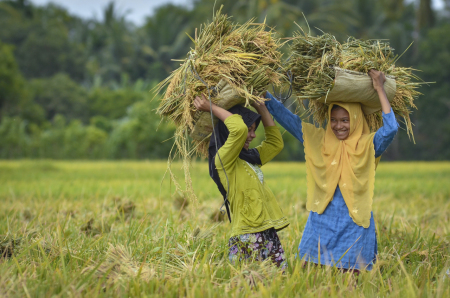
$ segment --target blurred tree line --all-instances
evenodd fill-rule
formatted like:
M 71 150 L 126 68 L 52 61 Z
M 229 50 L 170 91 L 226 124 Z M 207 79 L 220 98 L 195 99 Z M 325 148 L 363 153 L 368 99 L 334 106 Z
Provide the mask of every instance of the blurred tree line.
M 149 91 L 155 84 L 166 77 L 177 65 L 172 59 L 184 58 L 192 42 L 185 33 L 193 35 L 194 29 L 212 17 L 215 0 L 194 0 L 189 8 L 170 4 L 159 7 L 141 27 L 129 22 L 126 17 L 112 2 L 104 8 L 102 19 L 82 19 L 69 13 L 66 9 L 56 5 L 37 6 L 26 0 L 0 0 L 0 158 L 84 158 L 88 159 L 121 158 L 166 158 L 171 147 L 174 127 L 161 121 L 155 113 L 157 102 Z M 414 44 L 397 63 L 422 70 L 418 74 L 425 82 L 437 82 L 421 88 L 423 94 L 417 102 L 418 111 L 413 114 L 415 146 L 404 132 L 400 133 L 385 155 L 385 159 L 433 160 L 450 158 L 450 28 L 450 0 L 444 0 L 445 8 L 440 11 L 433 11 L 430 0 L 407 1 L 403 0 L 244 0 L 233 1 L 217 0 L 216 8 L 225 3 L 224 11 L 237 22 L 244 22 L 255 16 L 257 22 L 264 21 L 285 37 L 290 37 L 297 28 L 294 22 L 306 28 L 305 15 L 312 30 L 320 34 L 319 29 L 333 34 L 342 42 L 350 36 L 367 39 L 388 39 L 400 55 L 414 40 Z M 285 149 L 278 158 L 282 160 L 303 160 L 303 151 L 295 139 L 285 133 Z

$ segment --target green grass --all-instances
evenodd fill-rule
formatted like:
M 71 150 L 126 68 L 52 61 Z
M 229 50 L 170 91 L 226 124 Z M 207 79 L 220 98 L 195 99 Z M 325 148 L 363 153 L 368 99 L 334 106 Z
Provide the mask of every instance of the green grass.
M 266 263 L 251 263 L 233 267 L 227 260 L 227 248 L 230 226 L 227 222 L 216 223 L 210 219 L 223 202 L 207 171 L 207 163 L 194 163 L 192 173 L 193 185 L 198 197 L 197 204 L 192 203 L 186 208 L 180 208 L 183 200 L 168 179 L 162 180 L 166 167 L 166 162 L 67 162 L 45 161 L 0 161 L 0 240 L 3 247 L 14 244 L 12 257 L 0 259 L 0 296 L 40 297 L 61 296 L 156 296 L 221 297 L 225 296 L 278 297 L 306 296 L 315 297 L 353 296 L 382 297 L 450 297 L 450 277 L 445 274 L 450 265 L 450 163 L 381 163 L 377 171 L 373 209 L 378 235 L 379 260 L 372 271 L 363 273 L 357 277 L 339 272 L 332 268 L 303 267 L 294 257 L 308 216 L 305 206 L 306 188 L 305 167 L 304 163 L 271 163 L 264 167 L 265 178 L 291 222 L 291 226 L 279 233 L 288 257 L 289 266 L 287 274 L 283 275 Z M 178 176 L 183 177 L 179 163 L 172 166 Z

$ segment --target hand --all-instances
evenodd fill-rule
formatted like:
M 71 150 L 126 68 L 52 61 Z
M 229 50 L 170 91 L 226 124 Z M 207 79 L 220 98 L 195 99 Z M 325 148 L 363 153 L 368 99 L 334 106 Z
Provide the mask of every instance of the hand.
M 372 69 L 368 72 L 368 73 L 371 78 L 372 78 L 373 84 L 374 89 L 377 91 L 383 112 L 386 114 L 390 113 L 391 109 L 391 107 L 384 88 L 384 83 L 386 80 L 385 76 L 383 72 Z
M 201 98 L 197 96 L 194 100 L 194 105 L 196 109 L 202 111 L 209 112 L 211 108 L 209 100 L 208 101 L 204 94 L 203 95 L 202 93 Z
M 266 106 L 264 101 L 260 101 L 262 102 L 252 102 L 252 104 L 251 104 L 261 116 L 262 124 L 263 122 L 264 127 L 271 126 L 275 126 L 275 124 Z
M 384 90 L 384 83 L 386 80 L 384 73 L 380 71 L 373 69 L 371 69 L 368 73 L 368 75 L 372 78 L 373 84 L 373 86 L 376 91 L 380 91 Z
M 258 111 L 259 113 L 260 109 L 264 109 L 266 108 L 265 103 L 264 101 L 259 102 L 253 101 L 251 104 L 252 107 L 256 109 L 256 111 Z

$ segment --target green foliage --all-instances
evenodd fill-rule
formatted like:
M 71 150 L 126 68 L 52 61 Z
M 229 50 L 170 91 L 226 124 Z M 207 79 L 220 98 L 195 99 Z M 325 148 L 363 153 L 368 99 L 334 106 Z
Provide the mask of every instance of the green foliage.
M 59 73 L 54 76 L 49 78 L 37 79 L 30 81 L 29 86 L 35 102 L 39 104 L 46 111 L 46 120 L 52 120 L 56 114 L 63 114 L 68 120 L 77 119 L 87 121 L 88 114 L 88 92 L 81 86 L 76 83 L 67 75 L 62 73 Z
M 212 18 L 214 3 L 218 9 L 224 3 L 224 12 L 241 24 L 254 17 L 258 23 L 264 22 L 278 31 L 280 37 L 290 37 L 297 28 L 294 22 L 307 29 L 304 13 L 313 34 L 320 34 L 320 30 L 334 34 L 341 43 L 351 36 L 362 39 L 388 39 L 398 54 L 415 42 L 397 63 L 397 66 L 416 68 L 423 71 L 418 75 L 426 81 L 437 83 L 421 88 L 423 95 L 416 102 L 419 109 L 412 114 L 416 144 L 412 144 L 404 132 L 400 132 L 382 159 L 450 159 L 450 136 L 449 75 L 450 63 L 448 30 L 450 4 L 445 0 L 445 10 L 433 11 L 430 0 L 413 1 L 399 0 L 344 0 L 340 1 L 318 0 L 195 0 L 190 7 L 169 4 L 159 7 L 140 27 L 130 23 L 123 12 L 112 2 L 105 7 L 101 19 L 82 19 L 71 14 L 64 8 L 54 4 L 39 6 L 27 0 L 0 0 L 0 124 L 1 130 L 0 156 L 7 158 L 34 157 L 69 158 L 166 158 L 173 141 L 161 142 L 169 138 L 173 128 L 164 123 L 159 126 L 159 118 L 154 116 L 149 101 L 151 84 L 167 77 L 179 64 L 175 59 L 183 59 L 189 50 L 190 39 L 185 35 L 195 36 L 195 28 Z M 303 151 L 298 142 L 286 132 L 284 136 L 285 149 L 277 158 L 283 160 L 303 160 Z M 67 123 L 60 129 L 56 124 L 56 114 L 62 115 Z M 100 140 L 82 143 L 89 135 Z M 65 141 L 77 148 L 69 148 Z
M 0 109 L 3 114 L 11 113 L 14 108 L 16 108 L 18 103 L 23 100 L 24 94 L 24 88 L 25 82 L 20 73 L 13 55 L 12 46 L 6 45 L 0 42 Z
M 405 147 L 403 154 L 405 159 L 421 159 L 425 160 L 440 159 L 450 159 L 450 122 L 450 85 L 447 83 L 450 82 L 450 36 L 448 33 L 450 29 L 450 24 L 445 24 L 442 26 L 429 30 L 427 35 L 421 42 L 419 50 L 418 68 L 422 70 L 424 75 L 423 79 L 427 82 L 435 82 L 421 87 L 421 91 L 424 95 L 418 102 L 418 111 L 414 112 L 417 135 L 415 148 L 409 148 Z M 401 139 L 404 143 L 408 140 Z
M 112 158 L 163 158 L 167 157 L 173 143 L 170 139 L 173 135 L 175 128 L 173 125 L 160 125 L 160 118 L 155 116 L 155 110 L 157 105 L 156 101 L 145 100 L 134 104 L 128 111 L 126 117 L 116 122 L 113 130 L 111 133 L 109 143 L 109 153 Z
M 98 115 L 91 118 L 88 125 L 83 124 L 80 120 L 73 118 L 71 120 L 62 114 L 55 114 L 51 121 L 41 127 L 33 123 L 20 118 L 13 118 L 5 117 L 0 124 L 0 158 L 18 158 L 22 157 L 35 158 L 80 159 L 104 159 L 108 158 L 147 159 L 166 158 L 174 142 L 169 139 L 173 136 L 174 127 L 170 125 L 160 125 L 160 118 L 154 112 L 157 105 L 157 101 L 152 101 L 148 98 L 148 93 L 144 91 L 134 91 L 136 97 L 145 98 L 133 104 L 126 110 L 126 114 L 115 120 Z M 124 90 L 118 90 L 116 94 L 110 90 L 111 97 L 104 97 L 110 102 L 124 95 Z
M 186 33 L 192 33 L 194 27 L 192 23 L 194 19 L 191 12 L 185 8 L 169 4 L 158 8 L 153 17 L 149 17 L 143 27 L 137 30 L 142 39 L 141 52 L 139 56 L 140 60 L 138 64 L 141 69 L 141 76 L 160 81 L 164 79 L 173 69 L 177 68 L 175 63 L 171 60 L 184 57 L 191 43 Z
M 15 45 L 16 49 L 15 54 L 22 73 L 28 78 L 36 78 L 53 76 L 59 72 L 64 72 L 69 73 L 72 78 L 77 81 L 81 81 L 84 77 L 86 58 L 84 50 L 85 46 L 76 39 L 77 35 L 70 32 L 80 29 L 81 21 L 77 18 L 68 14 L 66 10 L 53 4 L 50 4 L 44 7 L 35 7 L 27 1 L 2 1 L 0 4 L 0 29 L 0 40 Z
M 19 70 L 15 59 L 13 55 L 13 47 L 9 45 L 3 44 L 0 40 L 0 121 L 3 116 L 17 116 L 39 124 L 44 120 L 44 111 L 42 107 L 32 101 L 32 100 L 27 89 L 27 84 Z
M 90 90 L 87 100 L 87 104 L 89 109 L 89 113 L 84 112 L 85 116 L 87 114 L 94 116 L 103 116 L 112 120 L 124 117 L 127 111 L 127 108 L 136 102 L 144 100 L 148 95 L 141 91 L 136 91 L 130 88 L 123 88 L 115 90 L 111 90 L 110 88 L 101 87 Z
M 27 149 L 29 142 L 29 137 L 26 131 L 26 123 L 20 118 L 14 118 L 4 117 L 0 125 L 0 144 L 4 144 L 0 148 L 0 158 L 15 158 L 27 155 Z

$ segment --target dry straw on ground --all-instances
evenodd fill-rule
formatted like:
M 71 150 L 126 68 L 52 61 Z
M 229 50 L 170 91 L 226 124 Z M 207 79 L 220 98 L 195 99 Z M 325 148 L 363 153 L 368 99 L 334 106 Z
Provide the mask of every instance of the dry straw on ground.
M 131 249 L 120 244 L 115 246 L 109 243 L 109 247 L 106 253 L 106 258 L 101 264 L 94 264 L 84 269 L 82 273 L 94 272 L 97 277 L 107 277 L 108 282 L 114 283 L 120 280 L 138 276 L 143 280 L 148 281 L 156 275 L 156 271 L 146 262 L 138 262 L 133 258 Z
M 174 71 L 156 87 L 156 93 L 161 92 L 167 86 L 157 111 L 161 115 L 176 125 L 175 140 L 175 150 L 169 159 L 179 155 L 185 161 L 184 165 L 186 184 L 188 190 L 191 183 L 189 177 L 189 160 L 195 154 L 206 156 L 209 143 L 210 135 L 202 140 L 190 140 L 189 135 L 194 128 L 196 121 L 202 112 L 196 111 L 193 102 L 196 96 L 203 94 L 207 96 L 211 94 L 211 101 L 216 102 L 213 88 L 222 80 L 226 81 L 244 100 L 247 106 L 255 101 L 264 100 L 259 96 L 270 84 L 279 85 L 282 76 L 279 71 L 280 67 L 281 54 L 278 50 L 281 45 L 280 39 L 275 36 L 275 32 L 267 27 L 266 23 L 256 24 L 252 20 L 242 25 L 233 23 L 227 15 L 222 14 L 220 9 L 213 17 L 212 22 L 201 26 L 197 37 L 197 30 L 194 38 L 192 38 L 193 46 L 186 59 L 182 60 L 179 68 Z
M 416 108 L 414 101 L 420 94 L 417 89 L 421 83 L 416 81 L 420 79 L 412 73 L 414 69 L 394 66 L 400 57 L 394 54 L 394 50 L 387 42 L 379 40 L 359 40 L 351 37 L 344 43 L 339 43 L 334 36 L 326 33 L 315 37 L 307 33 L 299 26 L 301 30 L 294 34 L 290 48 L 291 55 L 286 67 L 294 74 L 293 88 L 299 99 L 310 99 L 309 112 L 313 115 L 314 121 L 323 124 L 327 118 L 328 105 L 317 101 L 317 99 L 326 96 L 333 87 L 335 76 L 335 67 L 347 70 L 366 73 L 372 68 L 383 72 L 387 75 L 396 78 L 397 90 L 391 103 L 394 113 L 403 119 L 409 136 L 413 138 L 412 125 L 410 118 L 411 108 Z M 379 112 L 365 116 L 372 131 L 375 131 L 382 126 L 381 108 Z

